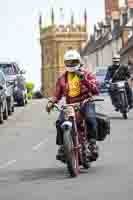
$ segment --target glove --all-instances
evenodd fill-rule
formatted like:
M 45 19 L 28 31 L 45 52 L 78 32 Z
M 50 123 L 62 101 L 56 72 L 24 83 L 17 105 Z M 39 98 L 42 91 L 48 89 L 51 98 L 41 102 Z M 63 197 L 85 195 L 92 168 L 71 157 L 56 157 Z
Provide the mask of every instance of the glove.
M 133 75 L 131 75 L 131 81 L 133 81 Z
M 46 107 L 46 112 L 50 113 L 50 112 L 53 107 L 54 103 L 51 101 L 49 101 Z
M 80 71 L 78 71 L 74 72 L 78 75 L 81 80 L 84 80 L 84 73 Z

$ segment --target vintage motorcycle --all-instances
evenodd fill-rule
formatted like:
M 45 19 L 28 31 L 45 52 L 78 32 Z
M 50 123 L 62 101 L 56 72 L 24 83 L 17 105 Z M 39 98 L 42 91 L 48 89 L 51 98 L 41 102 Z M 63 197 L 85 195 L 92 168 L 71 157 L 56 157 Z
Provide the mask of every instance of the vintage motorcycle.
M 71 177 L 75 177 L 79 175 L 79 171 L 81 165 L 84 169 L 88 169 L 90 166 L 91 159 L 90 159 L 92 156 L 91 152 L 88 147 L 89 144 L 88 144 L 86 127 L 85 122 L 83 118 L 80 113 L 80 103 L 75 103 L 73 104 L 69 104 L 63 105 L 60 109 L 59 106 L 56 104 L 54 104 L 54 108 L 60 112 L 63 112 L 64 114 L 64 121 L 61 125 L 62 130 L 63 134 L 63 142 L 64 150 L 65 156 L 64 154 L 64 159 L 61 160 L 62 162 L 67 164 L 67 166 L 69 173 Z M 88 101 L 94 102 L 95 101 L 102 101 L 104 100 L 100 98 L 98 99 L 89 99 Z
M 117 82 L 112 83 L 114 82 L 112 82 L 108 84 L 108 87 L 109 91 L 112 101 L 112 102 L 115 107 L 117 111 L 120 111 L 120 114 L 121 112 L 124 119 L 128 119 L 128 115 L 129 109 L 128 101 L 126 91 L 126 84 L 128 84 L 127 81 L 119 81 Z

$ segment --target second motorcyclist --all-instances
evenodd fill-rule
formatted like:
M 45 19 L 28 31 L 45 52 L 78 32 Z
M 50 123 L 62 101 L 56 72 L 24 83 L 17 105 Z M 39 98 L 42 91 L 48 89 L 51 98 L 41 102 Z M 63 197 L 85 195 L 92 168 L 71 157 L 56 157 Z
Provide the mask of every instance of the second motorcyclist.
M 130 73 L 128 68 L 129 67 L 125 65 L 121 65 L 120 62 L 120 56 L 119 54 L 115 54 L 113 57 L 113 61 L 112 59 L 113 64 L 112 65 L 108 67 L 107 73 L 105 78 L 105 82 L 109 82 L 112 81 L 110 82 L 124 81 L 124 80 L 128 81 L 128 80 L 130 77 Z M 126 91 L 128 100 L 129 108 L 129 109 L 133 108 L 133 97 L 132 90 L 129 86 L 127 82 L 126 86 Z M 116 102 L 114 97 L 113 99 L 113 91 L 110 91 L 111 101 L 112 99 L 112 103 L 115 107 Z M 117 112 L 117 109 L 116 110 Z

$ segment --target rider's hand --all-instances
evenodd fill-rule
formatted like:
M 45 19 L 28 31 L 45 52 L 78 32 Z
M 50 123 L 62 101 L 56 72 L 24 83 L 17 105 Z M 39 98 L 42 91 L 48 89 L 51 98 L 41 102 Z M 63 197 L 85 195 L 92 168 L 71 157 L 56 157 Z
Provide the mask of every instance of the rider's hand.
M 84 72 L 80 71 L 78 71 L 74 72 L 78 75 L 81 80 L 84 80 Z
M 53 102 L 49 101 L 46 107 L 46 110 L 49 114 L 50 112 L 53 107 Z
M 133 88 L 133 77 L 132 77 L 128 79 L 128 84 L 130 88 Z

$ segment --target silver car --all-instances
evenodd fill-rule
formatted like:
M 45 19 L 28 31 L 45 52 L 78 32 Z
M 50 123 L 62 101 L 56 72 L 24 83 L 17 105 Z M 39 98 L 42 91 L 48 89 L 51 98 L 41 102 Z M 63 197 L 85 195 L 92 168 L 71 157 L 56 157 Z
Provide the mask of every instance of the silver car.
M 24 106 L 27 102 L 27 92 L 25 86 L 25 77 L 24 79 L 23 74 L 26 73 L 22 70 L 20 70 L 20 69 L 16 63 L 0 63 L 0 68 L 4 73 L 8 82 L 8 83 L 13 84 L 14 88 L 13 92 L 14 100 L 18 105 L 20 105 Z

